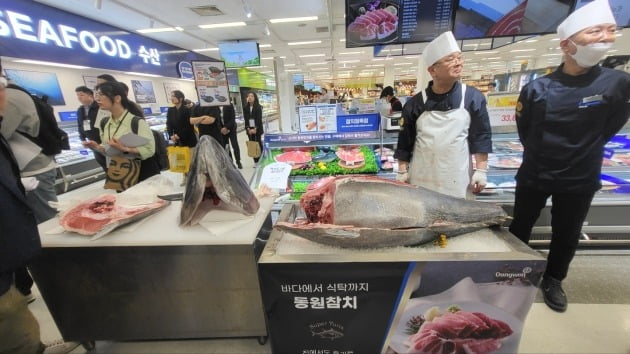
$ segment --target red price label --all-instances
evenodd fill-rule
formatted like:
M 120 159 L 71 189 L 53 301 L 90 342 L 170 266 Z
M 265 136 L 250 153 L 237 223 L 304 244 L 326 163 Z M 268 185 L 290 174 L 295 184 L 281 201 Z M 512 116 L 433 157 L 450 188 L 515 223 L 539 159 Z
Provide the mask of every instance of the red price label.
M 500 121 L 505 122 L 515 122 L 516 120 L 515 114 L 502 114 L 500 120 Z

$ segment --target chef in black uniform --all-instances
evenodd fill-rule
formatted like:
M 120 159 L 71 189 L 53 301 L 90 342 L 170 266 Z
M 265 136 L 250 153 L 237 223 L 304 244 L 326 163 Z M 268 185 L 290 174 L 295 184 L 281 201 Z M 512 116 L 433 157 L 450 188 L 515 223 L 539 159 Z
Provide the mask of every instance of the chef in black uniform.
M 93 90 L 85 86 L 79 86 L 74 90 L 81 105 L 77 110 L 77 120 L 78 130 L 81 141 L 93 140 L 100 144 L 101 142 L 99 129 L 97 124 L 97 118 L 99 110 L 98 104 L 94 98 Z M 105 172 L 107 171 L 106 157 L 99 152 L 95 151 L 94 154 L 95 161 L 102 167 Z
M 630 112 L 630 74 L 597 66 L 615 40 L 616 24 L 607 0 L 596 0 L 574 12 L 559 25 L 560 47 L 564 55 L 564 63 L 554 72 L 531 82 L 522 89 L 516 108 L 516 120 L 520 139 L 524 147 L 523 162 L 517 173 L 514 218 L 509 230 L 525 243 L 529 241 L 532 228 L 548 198 L 552 198 L 552 234 L 547 266 L 541 285 L 545 303 L 554 311 L 563 312 L 567 309 L 567 298 L 560 283 L 567 276 L 569 265 L 575 253 L 583 224 L 595 192 L 601 188 L 600 177 L 604 145 L 627 123 Z

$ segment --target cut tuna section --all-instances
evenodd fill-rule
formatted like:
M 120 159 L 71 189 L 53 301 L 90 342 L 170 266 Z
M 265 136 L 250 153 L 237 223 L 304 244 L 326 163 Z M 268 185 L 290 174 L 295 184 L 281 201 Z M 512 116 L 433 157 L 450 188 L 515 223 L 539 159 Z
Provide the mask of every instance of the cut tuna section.
M 359 148 L 346 149 L 341 147 L 336 151 L 336 155 L 340 158 L 339 159 L 344 161 L 347 163 L 351 164 L 355 164 L 361 162 L 363 162 L 365 158 L 364 157 L 363 152 L 361 152 Z
M 274 158 L 278 162 L 284 162 L 292 165 L 297 164 L 304 164 L 311 161 L 311 153 L 302 151 L 292 151 L 286 152 L 278 155 Z
M 361 40 L 368 41 L 366 40 L 382 39 L 387 37 L 396 32 L 398 23 L 398 17 L 387 10 L 381 9 L 368 12 L 356 18 L 348 27 L 348 32 L 357 34 Z
M 448 312 L 422 324 L 418 332 L 410 337 L 408 341 L 410 345 L 409 353 L 489 353 L 500 349 L 502 345 L 500 339 L 510 336 L 513 332 L 509 325 L 502 321 L 490 318 L 483 313 L 475 312 L 458 311 L 454 313 Z
M 113 224 L 122 225 L 135 220 L 139 219 L 154 210 L 166 206 L 167 202 L 163 200 L 159 200 L 151 204 L 134 207 L 123 207 L 116 204 L 116 195 L 110 194 L 105 194 L 81 203 L 65 212 L 60 219 L 60 224 L 65 230 L 79 233 L 85 235 L 93 235 Z

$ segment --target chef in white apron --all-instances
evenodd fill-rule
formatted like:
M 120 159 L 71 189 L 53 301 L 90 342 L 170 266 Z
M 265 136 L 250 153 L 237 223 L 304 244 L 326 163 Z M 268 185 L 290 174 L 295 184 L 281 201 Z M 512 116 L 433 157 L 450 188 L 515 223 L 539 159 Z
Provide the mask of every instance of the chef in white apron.
M 484 188 L 487 182 L 486 174 L 488 153 L 492 151 L 490 124 L 484 95 L 476 89 L 459 83 L 463 67 L 463 61 L 461 52 L 451 32 L 445 32 L 432 41 L 424 50 L 423 56 L 428 67 L 428 71 L 433 79 L 423 94 L 419 93 L 407 102 L 403 110 L 403 125 L 400 133 L 395 157 L 399 160 L 398 180 L 427 188 L 434 191 L 460 198 L 473 199 L 472 193 L 478 193 Z M 471 154 L 474 154 L 476 167 L 473 174 Z

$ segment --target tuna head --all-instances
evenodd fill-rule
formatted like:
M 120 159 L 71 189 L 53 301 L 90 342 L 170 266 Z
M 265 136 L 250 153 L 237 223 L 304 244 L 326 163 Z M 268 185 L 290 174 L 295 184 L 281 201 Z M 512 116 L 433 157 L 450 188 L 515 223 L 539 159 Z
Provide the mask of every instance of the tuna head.
M 259 202 L 240 172 L 236 169 L 226 151 L 217 140 L 209 136 L 205 135 L 200 137 L 199 142 L 194 152 L 186 183 L 186 187 L 180 215 L 180 226 L 196 225 L 202 217 L 213 208 L 222 207 L 248 215 L 254 215 L 259 210 Z
M 425 243 L 434 240 L 441 234 L 453 236 L 470 232 L 494 225 L 501 225 L 508 218 L 504 210 L 498 205 L 455 198 L 431 191 L 427 189 L 376 177 L 338 177 L 324 180 L 311 187 L 302 197 L 300 203 L 306 214 L 306 222 L 291 223 L 277 223 L 278 228 L 317 242 L 343 247 L 361 248 L 372 247 L 390 247 Z

